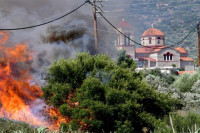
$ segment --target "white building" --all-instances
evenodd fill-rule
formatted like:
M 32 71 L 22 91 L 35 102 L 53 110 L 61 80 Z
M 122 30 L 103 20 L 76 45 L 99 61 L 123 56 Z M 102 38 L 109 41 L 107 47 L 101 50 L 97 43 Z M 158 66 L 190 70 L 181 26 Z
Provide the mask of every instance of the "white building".
M 184 48 L 180 47 L 176 47 L 176 48 L 165 45 L 165 35 L 161 30 L 153 28 L 149 28 L 151 29 L 148 29 L 142 34 L 141 39 L 141 43 L 144 47 L 136 48 L 134 44 L 135 43 L 130 42 L 127 38 L 120 34 L 119 33 L 116 42 L 116 49 L 119 50 L 126 50 L 128 55 L 130 55 L 133 59 L 138 60 L 138 67 L 141 68 L 147 68 L 151 69 L 158 68 L 164 69 L 173 68 L 172 66 L 176 66 L 178 68 L 182 68 L 186 70 L 184 71 L 193 71 L 194 69 L 194 60 L 188 57 L 187 56 L 187 52 Z M 129 24 L 124 20 L 119 24 L 118 28 L 120 31 L 124 33 L 132 39 L 133 39 L 133 29 L 131 25 Z

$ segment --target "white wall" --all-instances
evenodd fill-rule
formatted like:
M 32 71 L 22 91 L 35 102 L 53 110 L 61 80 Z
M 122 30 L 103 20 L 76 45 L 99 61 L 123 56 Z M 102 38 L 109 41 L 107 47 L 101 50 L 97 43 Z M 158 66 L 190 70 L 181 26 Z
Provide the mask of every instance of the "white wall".
M 154 45 L 160 46 L 165 44 L 164 39 L 165 41 L 165 37 L 164 36 L 160 36 L 160 44 L 158 44 L 158 41 L 157 37 L 159 37 L 159 36 L 151 36 L 151 44 L 149 43 L 149 39 L 150 37 L 142 37 L 141 40 L 141 44 L 145 46 L 156 46 Z
M 157 57 L 157 62 L 156 67 L 171 67 L 173 63 L 174 64 L 175 64 L 177 68 L 180 68 L 180 53 L 175 50 L 171 48 L 165 48 L 163 49 L 156 54 L 158 54 Z M 168 52 L 169 52 L 173 54 L 174 55 L 171 61 L 166 61 L 165 62 L 164 57 L 163 55 L 167 53 Z

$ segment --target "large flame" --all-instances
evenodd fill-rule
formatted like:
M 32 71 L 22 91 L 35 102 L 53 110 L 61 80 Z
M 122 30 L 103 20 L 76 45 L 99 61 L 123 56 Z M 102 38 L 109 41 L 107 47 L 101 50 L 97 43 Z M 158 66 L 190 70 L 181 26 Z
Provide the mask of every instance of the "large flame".
M 57 108 L 46 106 L 45 107 L 42 113 L 37 110 L 38 106 L 45 105 L 40 98 L 42 94 L 41 88 L 36 85 L 35 84 L 31 85 L 32 78 L 30 72 L 30 64 L 32 60 L 31 53 L 28 48 L 28 45 L 23 43 L 21 44 L 10 45 L 6 45 L 9 38 L 9 35 L 5 32 L 0 32 L 0 117 L 4 117 L 15 120 L 19 121 L 23 121 L 33 125 L 43 126 L 48 127 L 51 129 L 58 129 L 62 123 L 70 123 L 71 118 L 67 117 L 63 117 Z M 88 124 L 84 124 L 83 122 L 79 121 L 83 130 L 88 128 Z M 72 106 L 78 106 L 78 103 L 71 103 L 68 99 L 67 103 Z M 73 94 L 71 93 L 68 98 L 69 100 Z M 39 105 L 38 103 L 39 100 Z
M 32 58 L 30 52 L 28 48 L 28 45 L 24 44 L 17 44 L 13 46 L 7 46 L 6 44 L 8 40 L 9 36 L 6 32 L 0 32 L 0 117 L 5 117 L 11 119 L 27 122 L 33 125 L 43 125 L 44 123 L 39 118 L 36 114 L 33 113 L 33 107 L 32 106 L 36 101 L 42 95 L 42 91 L 41 90 L 38 86 L 34 85 L 29 85 L 32 80 L 30 73 L 29 68 L 27 64 L 30 63 L 30 62 Z

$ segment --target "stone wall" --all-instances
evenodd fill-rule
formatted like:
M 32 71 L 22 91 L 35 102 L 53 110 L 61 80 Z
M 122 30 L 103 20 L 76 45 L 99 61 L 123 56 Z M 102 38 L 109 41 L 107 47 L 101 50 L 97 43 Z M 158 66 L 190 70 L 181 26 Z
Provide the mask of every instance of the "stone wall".
M 194 62 L 192 61 L 182 61 L 181 59 L 181 68 L 184 68 L 186 72 L 187 71 L 193 71 L 194 69 Z
M 150 67 L 154 67 L 152 68 L 156 67 L 156 62 L 152 61 L 150 63 Z
M 165 48 L 163 49 L 156 54 L 158 54 L 157 57 L 157 62 L 156 67 L 160 68 L 161 67 L 172 67 L 172 64 L 175 64 L 177 68 L 180 68 L 180 53 L 175 50 L 171 48 Z M 166 61 L 165 62 L 164 57 L 163 55 L 167 53 L 168 52 L 169 52 L 173 54 L 173 56 L 172 60 L 168 61 Z
M 137 58 L 142 57 L 149 57 L 149 54 L 145 53 L 136 53 L 136 56 Z

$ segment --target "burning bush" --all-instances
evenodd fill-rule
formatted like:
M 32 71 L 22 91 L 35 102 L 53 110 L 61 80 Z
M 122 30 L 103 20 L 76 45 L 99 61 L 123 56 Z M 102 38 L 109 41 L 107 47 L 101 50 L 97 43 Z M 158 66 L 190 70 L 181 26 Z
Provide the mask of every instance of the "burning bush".
M 137 132 L 141 131 L 142 127 L 154 128 L 161 118 L 170 112 L 174 107 L 180 103 L 176 100 L 170 98 L 164 94 L 159 93 L 150 88 L 146 83 L 142 81 L 142 76 L 135 72 L 135 63 L 125 58 L 120 60 L 118 64 L 110 60 L 109 56 L 101 55 L 90 56 L 89 53 L 81 53 L 74 59 L 70 59 L 68 60 L 62 59 L 54 63 L 48 70 L 48 75 L 46 78 L 47 84 L 42 88 L 43 92 L 43 97 L 47 104 L 52 107 L 53 113 L 49 113 L 54 123 L 63 127 L 66 131 L 71 130 L 78 130 L 76 129 L 87 130 L 92 132 L 113 131 L 117 131 L 121 132 L 123 129 L 132 132 L 133 128 Z
M 41 90 L 38 86 L 33 84 L 31 86 L 32 77 L 31 77 L 29 64 L 32 59 L 30 52 L 27 45 L 25 44 L 20 44 L 8 45 L 6 44 L 8 40 L 9 36 L 6 32 L 0 32 L 1 37 L 0 40 L 0 117 L 5 117 L 11 119 L 22 121 L 35 125 L 41 125 L 45 124 L 45 122 L 43 123 L 39 117 L 37 116 L 39 112 L 35 107 L 34 105 L 38 102 L 40 102 L 39 98 L 42 94 Z

